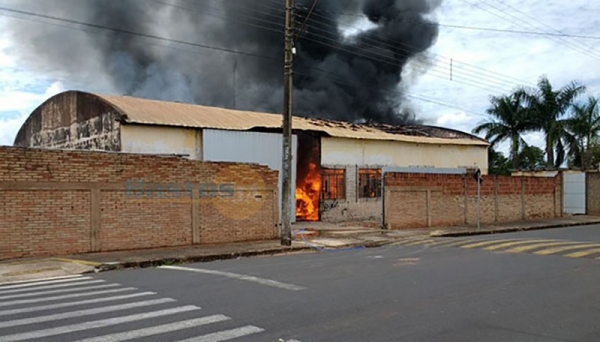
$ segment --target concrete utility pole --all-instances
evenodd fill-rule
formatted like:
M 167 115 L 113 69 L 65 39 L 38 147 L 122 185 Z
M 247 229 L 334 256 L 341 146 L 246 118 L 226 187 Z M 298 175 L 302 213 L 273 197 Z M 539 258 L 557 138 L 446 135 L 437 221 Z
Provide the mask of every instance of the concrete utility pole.
M 294 0 L 286 0 L 285 29 L 285 66 L 284 95 L 283 124 L 283 149 L 282 182 L 282 213 L 281 217 L 282 223 L 281 244 L 285 246 L 290 246 L 292 242 L 291 226 L 292 218 L 291 206 L 292 194 L 291 180 L 292 172 L 292 103 L 293 81 L 293 60 L 294 56 L 293 35 L 293 20 Z

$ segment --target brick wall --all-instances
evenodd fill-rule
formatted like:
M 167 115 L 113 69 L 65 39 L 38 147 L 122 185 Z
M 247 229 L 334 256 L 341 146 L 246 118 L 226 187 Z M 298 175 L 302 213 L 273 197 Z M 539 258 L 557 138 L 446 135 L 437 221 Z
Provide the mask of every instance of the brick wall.
M 120 250 L 267 239 L 277 237 L 277 172 L 260 165 L 198 162 L 180 158 L 108 153 L 44 150 L 0 146 L 0 259 Z
M 469 175 L 423 174 L 387 173 L 385 179 L 385 223 L 391 229 L 452 226 L 477 223 L 477 182 Z M 485 178 L 480 190 L 480 209 L 482 223 L 508 222 L 561 216 L 562 208 L 560 177 L 552 178 L 528 177 L 489 177 Z

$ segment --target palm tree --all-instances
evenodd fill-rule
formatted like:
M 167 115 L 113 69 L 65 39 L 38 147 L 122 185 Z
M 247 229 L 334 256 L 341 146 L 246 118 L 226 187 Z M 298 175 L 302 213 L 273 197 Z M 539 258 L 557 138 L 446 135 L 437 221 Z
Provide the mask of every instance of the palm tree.
M 527 118 L 527 111 L 523 104 L 523 98 L 524 92 L 521 90 L 517 90 L 513 94 L 496 97 L 491 97 L 491 105 L 486 111 L 489 116 L 489 120 L 472 129 L 474 134 L 479 134 L 485 131 L 485 137 L 490 143 L 492 149 L 500 143 L 507 140 L 511 141 L 511 149 L 510 158 L 513 169 L 519 169 L 519 154 L 520 146 L 526 145 L 521 134 L 534 128 L 533 123 L 526 120 Z
M 574 143 L 572 151 L 574 159 L 578 160 L 582 169 L 587 170 L 591 165 L 591 157 L 590 152 L 594 144 L 598 142 L 598 137 L 600 133 L 600 105 L 599 100 L 593 97 L 589 97 L 586 103 L 573 105 L 573 116 L 565 121 L 568 130 L 572 135 L 572 139 Z
M 550 168 L 559 168 L 565 160 L 565 149 L 574 143 L 571 136 L 567 133 L 567 125 L 564 119 L 564 115 L 572 105 L 574 100 L 585 91 L 585 87 L 574 81 L 559 89 L 555 90 L 546 76 L 542 76 L 538 82 L 537 89 L 528 91 L 525 97 L 526 101 L 536 125 L 538 131 L 542 131 L 545 135 L 546 145 L 547 166 Z

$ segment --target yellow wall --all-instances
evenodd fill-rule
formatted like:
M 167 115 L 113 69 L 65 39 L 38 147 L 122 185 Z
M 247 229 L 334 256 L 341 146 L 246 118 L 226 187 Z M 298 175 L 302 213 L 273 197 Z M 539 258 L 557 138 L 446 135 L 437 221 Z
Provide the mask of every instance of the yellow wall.
M 362 140 L 335 138 L 321 138 L 321 165 L 326 166 L 344 165 L 377 166 L 408 167 L 415 166 L 445 168 L 471 167 L 478 166 L 484 175 L 488 173 L 488 161 L 487 146 L 437 145 L 387 141 Z
M 201 146 L 202 142 L 201 135 L 201 130 L 183 128 L 171 127 L 140 125 L 121 125 L 121 151 L 129 153 L 156 154 L 180 154 L 189 155 L 189 159 L 202 160 Z

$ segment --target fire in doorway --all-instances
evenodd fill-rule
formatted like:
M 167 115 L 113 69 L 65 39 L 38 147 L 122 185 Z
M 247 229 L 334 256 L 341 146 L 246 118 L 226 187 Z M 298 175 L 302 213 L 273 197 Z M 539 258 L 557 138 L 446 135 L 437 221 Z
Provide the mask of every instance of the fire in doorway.
M 320 163 L 320 152 L 318 139 L 304 134 L 299 137 L 299 148 L 297 169 L 296 196 L 296 219 L 299 221 L 319 221 L 319 203 L 321 188 L 321 177 L 319 165 Z

